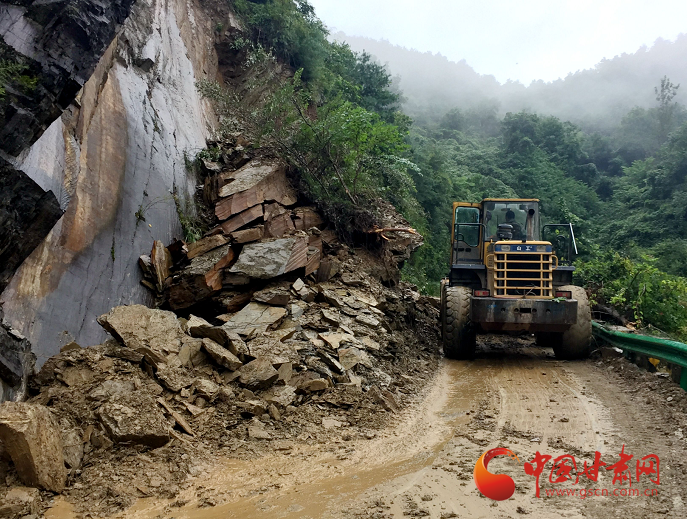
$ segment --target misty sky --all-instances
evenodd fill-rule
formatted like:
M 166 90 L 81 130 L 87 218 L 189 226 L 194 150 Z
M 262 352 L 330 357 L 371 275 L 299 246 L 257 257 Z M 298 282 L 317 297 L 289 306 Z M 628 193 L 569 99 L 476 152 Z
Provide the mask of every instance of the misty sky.
M 310 0 L 317 14 L 332 31 L 342 31 L 347 34 L 388 40 L 392 43 L 423 51 L 437 52 L 455 61 L 465 59 L 478 73 L 494 75 L 499 81 L 518 80 L 526 84 L 535 79 L 550 81 L 581 69 L 590 68 L 604 58 L 610 58 L 624 52 L 633 53 L 643 45 L 651 46 L 658 37 L 672 40 L 679 34 L 687 31 L 687 0 L 422 0 Z

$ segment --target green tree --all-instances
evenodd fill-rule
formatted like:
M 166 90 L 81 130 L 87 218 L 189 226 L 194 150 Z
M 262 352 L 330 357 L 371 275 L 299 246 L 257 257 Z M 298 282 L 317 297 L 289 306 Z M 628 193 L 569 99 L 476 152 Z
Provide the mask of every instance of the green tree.
M 672 101 L 676 97 L 680 84 L 674 85 L 666 75 L 661 80 L 659 87 L 655 87 L 656 100 L 659 104 L 657 117 L 658 121 L 658 140 L 660 145 L 666 141 L 674 126 L 674 119 L 675 113 L 678 107 L 677 103 Z

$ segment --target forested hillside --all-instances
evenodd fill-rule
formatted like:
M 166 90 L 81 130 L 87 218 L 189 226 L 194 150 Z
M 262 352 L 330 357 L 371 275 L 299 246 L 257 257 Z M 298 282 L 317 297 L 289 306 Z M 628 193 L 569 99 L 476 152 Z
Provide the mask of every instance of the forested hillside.
M 538 80 L 527 86 L 517 82 L 498 83 L 493 76 L 477 74 L 466 61 L 454 62 L 439 54 L 410 50 L 386 41 L 380 41 L 337 33 L 332 36 L 336 41 L 346 41 L 356 52 L 366 51 L 373 55 L 383 64 L 387 64 L 405 98 L 404 108 L 417 122 L 435 121 L 446 111 L 456 107 L 467 109 L 484 105 L 495 107 L 500 114 L 524 110 L 556 116 L 564 120 L 570 120 L 590 128 L 608 130 L 617 125 L 625 114 L 635 106 L 649 108 L 654 101 L 653 90 L 658 78 L 668 75 L 675 83 L 687 84 L 687 70 L 684 65 L 687 48 L 687 35 L 681 35 L 674 42 L 658 39 L 650 48 L 642 47 L 636 51 L 603 60 L 593 68 L 569 74 L 566 78 L 548 83 Z
M 406 74 L 422 69 L 424 73 L 398 80 L 370 54 L 354 52 L 348 44 L 333 41 L 307 1 L 276 0 L 260 3 L 237 0 L 234 7 L 248 23 L 253 38 L 236 49 L 249 63 L 265 62 L 265 77 L 239 95 L 214 84 L 199 84 L 202 92 L 217 102 L 224 117 L 224 132 L 242 131 L 263 147 L 287 158 L 308 195 L 337 227 L 342 238 L 352 240 L 372 222 L 368 209 L 381 197 L 393 203 L 425 237 L 425 244 L 404 269 L 405 276 L 427 293 L 437 294 L 439 281 L 448 271 L 450 205 L 454 201 L 477 201 L 490 196 L 539 197 L 544 223 L 573 222 L 580 246 L 577 282 L 586 286 L 595 302 L 614 306 L 631 321 L 652 326 L 679 337 L 687 337 L 687 250 L 687 113 L 680 100 L 683 71 L 676 68 L 677 56 L 687 56 L 687 37 L 601 63 L 595 70 L 580 72 L 554 84 L 536 84 L 528 89 L 516 84 L 501 86 L 492 78 L 479 76 L 464 63 L 450 64 L 444 58 L 394 49 L 384 42 L 371 50 L 391 49 L 407 61 Z M 269 62 L 287 62 L 295 73 L 290 77 L 268 75 Z M 261 107 L 247 111 L 243 99 L 263 95 Z M 594 131 L 592 121 L 604 120 L 603 131 Z M 567 121 L 564 114 L 576 114 L 577 123 Z M 242 129 L 234 127 L 237 120 L 244 121 Z M 404 105 L 414 121 L 400 110 Z M 449 69 L 454 78 L 445 79 Z

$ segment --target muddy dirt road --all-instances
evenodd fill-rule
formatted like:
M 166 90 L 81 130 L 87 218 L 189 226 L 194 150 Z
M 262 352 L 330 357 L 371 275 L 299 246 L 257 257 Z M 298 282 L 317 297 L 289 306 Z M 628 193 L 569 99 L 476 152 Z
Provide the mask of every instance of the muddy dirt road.
M 681 389 L 661 375 L 644 372 L 621 358 L 593 359 L 583 362 L 557 362 L 550 350 L 534 347 L 530 339 L 485 337 L 481 341 L 477 359 L 469 362 L 444 361 L 431 386 L 420 396 L 415 406 L 398 415 L 396 425 L 374 435 L 353 438 L 341 429 L 341 439 L 329 445 L 275 444 L 271 455 L 252 461 L 231 461 L 211 466 L 187 482 L 187 488 L 172 502 L 142 500 L 119 517 L 195 519 L 223 517 L 252 518 L 447 517 L 605 517 L 687 517 L 687 492 L 683 483 L 687 469 L 683 432 L 687 426 L 687 402 Z M 629 484 L 612 483 L 614 471 L 602 467 L 596 484 L 582 475 L 577 486 L 568 482 L 553 484 L 548 481 L 554 459 L 567 453 L 574 457 L 581 471 L 584 462 L 592 464 L 597 450 L 608 467 L 618 461 L 624 444 L 624 453 L 635 456 L 627 462 L 638 497 L 612 494 L 628 494 Z M 500 503 L 481 496 L 472 479 L 474 464 L 482 453 L 494 447 L 507 447 L 517 454 L 521 463 L 502 456 L 489 463 L 489 471 L 509 474 L 517 483 L 514 496 Z M 535 497 L 535 478 L 525 474 L 522 462 L 532 460 L 536 451 L 552 457 L 541 475 L 541 498 Z M 636 460 L 652 453 L 659 457 L 660 485 L 649 481 L 653 476 L 644 474 L 637 483 Z M 73 517 L 67 504 L 61 501 L 45 516 L 53 519 Z M 579 496 L 589 489 L 608 489 L 609 495 Z M 553 489 L 569 489 L 577 495 L 549 495 Z

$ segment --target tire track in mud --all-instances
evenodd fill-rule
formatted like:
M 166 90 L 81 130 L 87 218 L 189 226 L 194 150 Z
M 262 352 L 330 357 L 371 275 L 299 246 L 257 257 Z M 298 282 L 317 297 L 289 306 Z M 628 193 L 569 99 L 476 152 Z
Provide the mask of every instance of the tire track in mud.
M 530 518 L 683 517 L 687 497 L 681 483 L 687 470 L 687 460 L 674 461 L 684 457 L 685 440 L 673 430 L 665 432 L 638 403 L 646 397 L 626 378 L 608 375 L 608 365 L 598 359 L 581 362 L 557 361 L 550 350 L 534 347 L 531 338 L 487 336 L 480 339 L 480 348 L 475 361 L 444 361 L 432 383 L 416 405 L 399 414 L 395 423 L 372 439 L 297 446 L 288 455 L 278 452 L 250 462 L 230 460 L 195 479 L 177 500 L 177 504 L 142 500 L 119 518 L 200 519 L 219 517 L 264 518 L 372 518 L 433 517 L 515 518 L 526 514 Z M 603 462 L 615 463 L 623 444 L 638 457 L 654 452 L 667 462 L 662 467 L 659 497 L 601 497 L 545 496 L 545 490 L 555 487 L 549 481 L 551 461 L 541 475 L 542 499 L 535 496 L 535 479 L 525 474 L 522 463 L 531 460 L 537 451 L 554 457 L 571 453 L 580 465 L 593 462 L 595 449 L 601 452 Z M 514 496 L 498 503 L 481 496 L 471 477 L 475 462 L 483 452 L 496 447 L 508 447 L 518 455 L 520 464 L 507 458 L 494 458 L 488 469 L 510 475 L 517 483 Z M 597 488 L 611 487 L 612 474 L 602 469 Z M 198 507 L 209 497 L 219 504 L 208 508 Z M 585 488 L 590 484 L 575 486 L 560 484 L 555 488 Z M 70 515 L 54 515 L 51 519 L 64 519 Z

